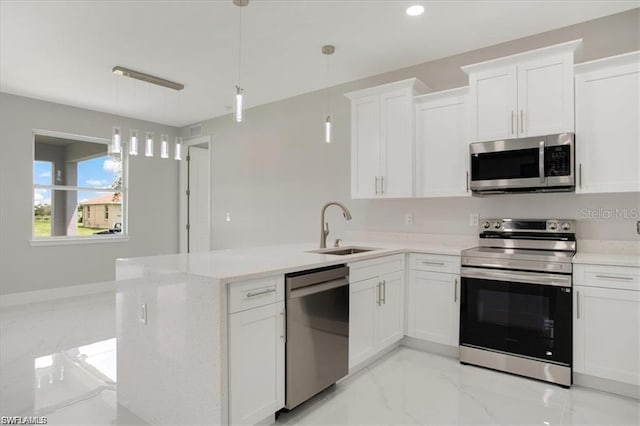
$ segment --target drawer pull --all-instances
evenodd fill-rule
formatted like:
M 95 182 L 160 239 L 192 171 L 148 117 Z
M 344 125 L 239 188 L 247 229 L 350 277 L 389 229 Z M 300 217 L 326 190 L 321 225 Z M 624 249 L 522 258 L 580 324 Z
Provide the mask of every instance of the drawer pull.
M 252 293 L 250 292 L 246 294 L 247 299 L 248 298 L 265 295 L 272 293 L 273 293 L 277 290 L 274 288 L 270 288 L 272 289 L 268 289 L 261 291 Z
M 607 275 L 596 275 L 596 278 L 605 279 L 610 279 L 628 281 L 632 281 L 635 279 L 632 277 L 619 276 Z
M 445 264 L 444 262 L 440 262 L 426 261 L 421 261 L 421 263 L 427 265 L 431 265 L 444 266 Z

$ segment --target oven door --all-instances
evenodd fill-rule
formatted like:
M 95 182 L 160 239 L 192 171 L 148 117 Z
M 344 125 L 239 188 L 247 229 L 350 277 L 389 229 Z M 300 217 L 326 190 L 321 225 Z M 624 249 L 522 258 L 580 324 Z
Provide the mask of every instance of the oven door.
M 523 356 L 570 366 L 572 358 L 572 310 L 571 275 L 556 274 L 463 267 L 461 285 L 460 344 Z

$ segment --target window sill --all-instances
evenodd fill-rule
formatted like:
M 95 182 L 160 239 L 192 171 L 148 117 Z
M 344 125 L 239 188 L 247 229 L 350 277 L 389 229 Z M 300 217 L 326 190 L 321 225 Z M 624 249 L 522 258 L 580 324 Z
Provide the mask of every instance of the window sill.
M 83 237 L 54 237 L 38 239 L 30 239 L 30 246 L 47 246 L 70 245 L 95 244 L 116 243 L 129 242 L 129 236 L 125 235 L 121 235 L 119 236 L 105 236 Z

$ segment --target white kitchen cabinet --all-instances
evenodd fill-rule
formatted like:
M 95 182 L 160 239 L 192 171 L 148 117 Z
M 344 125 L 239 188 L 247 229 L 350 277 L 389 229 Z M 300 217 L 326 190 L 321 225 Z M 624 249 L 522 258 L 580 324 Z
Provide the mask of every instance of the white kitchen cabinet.
M 409 274 L 408 297 L 408 336 L 441 344 L 453 346 L 458 346 L 459 334 L 459 314 L 460 276 L 456 274 L 411 270 Z
M 640 319 L 640 268 L 628 266 L 596 265 L 589 264 L 575 264 L 574 269 L 573 308 L 573 372 L 633 385 L 640 386 Z
M 404 336 L 404 309 L 403 286 L 403 279 L 404 271 L 398 271 L 380 276 L 381 284 L 379 290 L 381 294 L 378 309 L 378 324 L 377 328 L 378 334 L 378 347 L 385 348 L 398 341 Z
M 426 91 L 426 85 L 414 78 L 345 94 L 351 101 L 351 195 L 352 199 L 365 198 L 393 198 L 412 197 L 414 192 L 413 187 L 414 171 L 413 96 Z
M 379 293 L 378 288 L 379 281 L 375 278 L 370 279 L 350 284 L 349 305 L 349 368 L 371 357 L 377 352 L 377 310 L 378 306 L 377 301 Z
M 229 366 L 229 424 L 256 424 L 272 415 L 284 405 L 285 349 L 285 301 L 281 301 L 263 306 L 234 313 L 228 316 Z
M 349 264 L 350 272 L 349 343 L 349 369 L 369 359 L 400 340 L 404 335 L 404 255 L 393 255 Z
M 463 67 L 461 68 L 469 74 L 469 134 L 471 142 L 537 136 L 574 131 L 573 53 L 582 41 L 577 40 Z
M 576 193 L 588 193 L 640 191 L 640 109 L 639 105 L 640 93 L 639 85 L 640 77 L 640 51 L 581 64 L 575 66 L 576 126 L 576 169 L 578 176 Z
M 636 385 L 640 385 L 640 332 L 638 328 L 640 321 L 640 291 L 624 290 L 583 286 L 574 286 L 574 360 L 573 371 L 579 373 Z
M 463 87 L 455 89 L 423 95 L 415 98 L 416 151 L 415 162 L 416 171 L 415 188 L 417 197 L 439 197 L 466 196 L 470 195 L 469 186 L 468 163 L 468 144 L 466 120 L 468 115 L 466 110 L 467 104 L 468 87 Z

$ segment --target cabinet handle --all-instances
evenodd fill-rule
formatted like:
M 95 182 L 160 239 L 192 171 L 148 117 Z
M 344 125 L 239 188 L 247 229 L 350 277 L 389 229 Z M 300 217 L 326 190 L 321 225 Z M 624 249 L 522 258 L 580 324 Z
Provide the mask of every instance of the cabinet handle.
M 377 295 L 376 293 L 377 298 L 376 302 L 379 307 L 381 304 L 381 291 L 380 293 L 381 287 L 381 282 L 378 282 L 377 286 L 376 287 L 377 291 L 376 289 Z
M 577 314 L 576 318 L 579 319 L 580 319 L 580 292 L 578 289 L 576 296 L 576 314 Z
M 384 176 L 382 176 L 380 177 L 381 183 L 381 195 L 384 195 Z
M 383 293 L 382 298 L 382 303 L 386 305 L 386 280 L 383 280 L 382 285 L 382 289 Z
M 286 316 L 285 314 L 286 312 L 284 308 L 280 314 L 282 317 L 282 323 L 283 325 L 282 332 L 281 336 L 280 336 L 284 343 L 286 343 L 286 320 Z
M 466 184 L 466 192 L 469 192 L 469 173 L 467 170 L 466 175 L 466 180 L 465 178 Z
M 511 134 L 513 134 L 515 133 L 514 128 L 514 111 L 511 111 Z
M 578 169 L 578 182 L 579 188 L 582 188 L 582 165 L 580 162 Z
M 524 132 L 524 116 L 522 108 L 520 111 L 520 126 L 521 128 L 520 133 L 523 134 Z
M 378 187 L 378 178 L 379 180 L 378 176 L 375 176 L 375 195 L 378 195 L 379 194 Z
M 422 264 L 429 265 L 445 266 L 444 262 L 440 262 L 426 261 L 421 261 Z
M 272 293 L 273 293 L 277 290 L 274 288 L 270 288 L 272 289 L 268 289 L 261 291 L 252 293 L 250 292 L 246 294 L 247 299 L 248 298 L 265 295 Z
M 458 299 L 457 292 L 457 288 L 458 282 L 457 278 L 455 279 L 454 280 L 454 302 L 457 302 L 457 297 Z
M 625 276 L 602 275 L 596 275 L 596 278 L 605 279 L 623 280 L 626 281 L 633 281 L 634 279 L 633 277 Z

